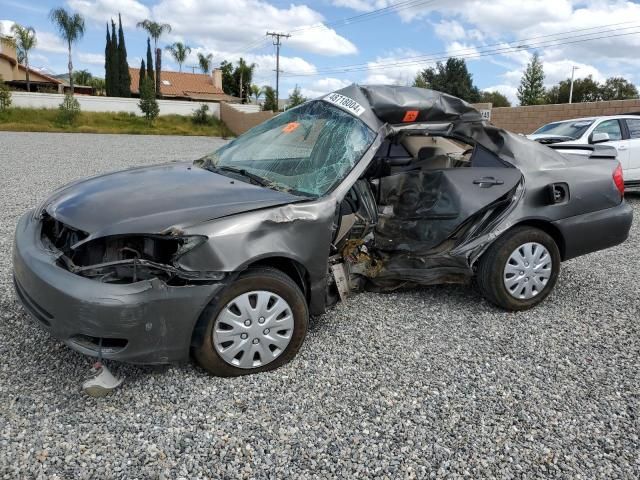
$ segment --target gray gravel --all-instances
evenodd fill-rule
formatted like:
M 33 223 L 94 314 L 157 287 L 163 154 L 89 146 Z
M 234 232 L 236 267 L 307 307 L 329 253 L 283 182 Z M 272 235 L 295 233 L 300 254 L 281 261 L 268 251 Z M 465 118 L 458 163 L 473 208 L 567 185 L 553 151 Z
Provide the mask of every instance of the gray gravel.
M 117 373 L 126 377 L 125 385 L 103 400 L 86 397 L 79 389 L 92 363 L 29 323 L 13 294 L 10 282 L 12 232 L 18 216 L 58 186 L 79 177 L 134 165 L 198 156 L 215 148 L 220 139 L 186 138 L 0 133 L 1 192 L 0 227 L 0 478 L 325 478 L 334 477 L 431 478 L 640 478 L 640 337 L 639 333 L 640 303 L 640 227 L 635 223 L 630 239 L 623 246 L 567 262 L 553 296 L 531 312 L 508 314 L 489 306 L 472 288 L 451 286 L 423 288 L 392 294 L 361 294 L 314 321 L 303 350 L 293 362 L 276 372 L 233 379 L 211 378 L 191 364 L 158 369 L 112 364 Z M 628 200 L 640 214 L 640 195 L 628 195 Z

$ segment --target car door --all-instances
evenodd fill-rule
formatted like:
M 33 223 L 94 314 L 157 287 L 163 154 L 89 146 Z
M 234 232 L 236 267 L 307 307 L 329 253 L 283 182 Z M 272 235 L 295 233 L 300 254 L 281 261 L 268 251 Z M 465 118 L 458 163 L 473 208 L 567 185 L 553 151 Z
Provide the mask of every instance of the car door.
M 632 118 L 627 118 L 623 120 L 626 124 L 629 136 L 628 145 L 628 166 L 624 173 L 625 181 L 640 182 L 640 118 L 636 119 Z
M 630 166 L 629 163 L 629 141 L 623 134 L 623 129 L 619 119 L 606 119 L 599 122 L 594 128 L 590 135 L 590 143 L 594 133 L 605 133 L 609 135 L 610 140 L 602 143 L 606 145 L 613 146 L 618 151 L 618 159 L 622 166 L 625 175 L 625 177 Z
M 495 206 L 498 201 L 508 196 L 521 180 L 522 174 L 518 169 L 505 166 L 494 154 L 480 146 L 476 146 L 469 167 L 459 168 L 443 168 L 414 170 L 394 174 L 381 179 L 379 197 L 380 214 L 376 231 L 376 248 L 388 251 L 409 251 L 415 253 L 425 252 L 439 245 L 449 238 L 472 218 Z

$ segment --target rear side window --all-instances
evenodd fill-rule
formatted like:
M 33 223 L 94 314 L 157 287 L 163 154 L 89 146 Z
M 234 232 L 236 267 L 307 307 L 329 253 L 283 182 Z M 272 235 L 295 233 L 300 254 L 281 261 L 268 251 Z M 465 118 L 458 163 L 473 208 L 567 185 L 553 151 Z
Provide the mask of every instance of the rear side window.
M 625 119 L 629 132 L 630 138 L 635 139 L 636 139 L 640 138 L 640 119 Z
M 622 134 L 620 124 L 616 118 L 612 120 L 606 120 L 601 123 L 594 129 L 593 133 L 607 133 L 611 141 L 617 141 L 622 139 Z

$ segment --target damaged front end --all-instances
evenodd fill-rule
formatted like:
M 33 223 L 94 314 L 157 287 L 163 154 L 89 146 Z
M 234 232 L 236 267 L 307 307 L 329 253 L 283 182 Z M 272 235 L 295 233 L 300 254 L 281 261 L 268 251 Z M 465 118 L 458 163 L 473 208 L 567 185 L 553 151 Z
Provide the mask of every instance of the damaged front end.
M 47 214 L 43 214 L 41 235 L 44 246 L 58 254 L 58 265 L 77 275 L 103 283 L 114 284 L 130 284 L 145 280 L 158 279 L 172 286 L 179 286 L 217 282 L 223 279 L 225 274 L 220 272 L 206 272 L 188 270 L 181 267 L 179 261 L 182 256 L 207 241 L 207 237 L 200 235 L 183 235 L 173 230 L 166 234 L 138 234 L 116 235 L 91 239 L 88 234 L 64 224 Z

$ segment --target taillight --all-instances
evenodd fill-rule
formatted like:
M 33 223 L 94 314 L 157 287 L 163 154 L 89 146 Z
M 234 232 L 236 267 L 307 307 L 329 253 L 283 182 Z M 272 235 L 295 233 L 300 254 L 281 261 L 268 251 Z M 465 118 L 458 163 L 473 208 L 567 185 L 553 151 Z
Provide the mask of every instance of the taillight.
M 613 180 L 622 198 L 623 196 L 624 198 L 624 193 L 625 189 L 624 184 L 624 180 L 622 167 L 620 163 L 618 163 L 618 165 L 613 174 Z

